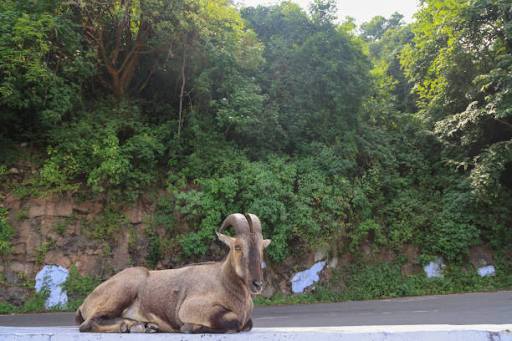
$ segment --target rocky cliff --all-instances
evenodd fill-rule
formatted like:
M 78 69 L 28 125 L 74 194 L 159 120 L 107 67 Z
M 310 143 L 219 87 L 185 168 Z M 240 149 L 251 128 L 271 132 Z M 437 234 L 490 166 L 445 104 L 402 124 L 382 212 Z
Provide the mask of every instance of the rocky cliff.
M 11 241 L 13 250 L 0 265 L 0 270 L 4 277 L 4 285 L 0 287 L 0 298 L 8 302 L 18 305 L 32 291 L 29 284 L 43 265 L 50 264 L 58 265 L 68 269 L 75 266 L 80 275 L 86 275 L 107 277 L 127 267 L 134 265 L 144 265 L 149 243 L 143 218 L 152 214 L 152 209 L 139 202 L 131 206 L 121 209 L 120 214 L 106 211 L 104 205 L 90 201 L 78 201 L 72 197 L 53 195 L 35 198 L 20 199 L 8 193 L 2 205 L 9 210 L 8 222 L 16 232 Z

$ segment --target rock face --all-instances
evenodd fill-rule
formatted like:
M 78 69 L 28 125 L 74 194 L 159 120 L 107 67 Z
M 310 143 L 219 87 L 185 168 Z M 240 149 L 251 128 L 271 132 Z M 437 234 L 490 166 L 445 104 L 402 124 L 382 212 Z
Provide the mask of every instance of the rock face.
M 470 263 L 476 268 L 484 267 L 493 263 L 492 251 L 488 248 L 484 246 L 476 246 L 471 249 L 470 256 Z
M 41 198 L 33 198 L 21 199 L 11 194 L 6 194 L 0 206 L 9 209 L 8 222 L 16 232 L 11 241 L 13 251 L 0 262 L 0 300 L 19 306 L 33 293 L 33 280 L 39 272 L 47 266 L 55 266 L 54 269 L 70 270 L 74 267 L 81 276 L 88 275 L 105 279 L 130 266 L 148 266 L 147 256 L 150 252 L 151 237 L 165 236 L 169 232 L 175 236 L 186 231 L 186 226 L 177 214 L 175 226 L 159 226 L 149 225 L 154 216 L 157 204 L 149 200 L 138 200 L 134 205 L 118 209 L 113 213 L 100 203 L 91 201 L 80 201 L 72 197 L 52 195 Z M 323 285 L 328 284 L 333 291 L 343 291 L 343 281 L 331 282 L 343 274 L 343 266 L 354 261 L 348 253 L 329 257 L 327 251 L 316 251 L 298 258 L 290 257 L 278 265 L 267 262 L 264 270 L 265 280 L 264 296 L 269 298 L 278 293 L 285 295 L 307 291 L 317 282 Z M 484 247 L 475 247 L 471 252 L 470 261 L 482 275 L 493 275 L 492 262 L 492 253 Z M 398 252 L 408 257 L 402 269 L 403 274 L 417 273 L 423 269 L 414 263 L 420 253 L 417 247 L 409 245 Z M 190 261 L 178 258 L 177 250 L 171 245 L 163 258 L 154 265 L 157 270 L 181 266 Z M 392 261 L 396 254 L 390 250 L 382 250 L 376 255 L 370 244 L 362 247 L 362 253 L 370 259 Z M 222 260 L 227 251 L 220 243 L 209 248 L 208 255 L 204 260 Z M 443 262 L 439 259 L 425 268 L 428 276 L 442 276 Z M 55 302 L 62 302 L 59 297 Z
M 107 278 L 125 268 L 134 265 L 146 265 L 145 258 L 149 245 L 145 231 L 146 227 L 142 221 L 143 217 L 152 214 L 152 206 L 141 204 L 135 207 L 127 207 L 119 217 L 127 217 L 113 222 L 107 219 L 104 206 L 96 202 L 78 201 L 68 196 L 47 196 L 43 198 L 20 199 L 8 193 L 1 205 L 9 210 L 8 222 L 16 233 L 11 239 L 12 251 L 1 263 L 0 269 L 4 281 L 0 285 L 0 299 L 15 305 L 21 305 L 32 292 L 30 283 L 46 265 L 55 265 L 66 271 L 75 266 L 79 275 L 101 276 Z

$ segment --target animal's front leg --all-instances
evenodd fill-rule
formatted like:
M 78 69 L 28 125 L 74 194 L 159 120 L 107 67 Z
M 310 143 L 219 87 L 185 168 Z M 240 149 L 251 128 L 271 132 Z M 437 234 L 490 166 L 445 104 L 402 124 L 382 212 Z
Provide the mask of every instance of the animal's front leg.
M 249 332 L 253 327 L 253 321 L 251 317 L 246 323 L 242 329 L 243 332 Z
M 221 306 L 205 306 L 202 304 L 194 305 L 193 301 L 185 303 L 180 310 L 180 318 L 184 323 L 180 329 L 181 332 L 186 333 L 232 333 L 241 332 L 242 326 L 236 314 Z

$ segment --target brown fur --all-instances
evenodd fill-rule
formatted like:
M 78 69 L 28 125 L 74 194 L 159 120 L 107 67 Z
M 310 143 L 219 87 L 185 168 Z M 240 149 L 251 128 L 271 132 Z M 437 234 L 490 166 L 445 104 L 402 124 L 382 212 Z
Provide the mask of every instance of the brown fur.
M 261 262 L 263 250 L 271 241 L 262 239 L 261 233 L 252 233 L 248 232 L 233 238 L 218 233 L 219 238 L 230 247 L 230 252 L 224 262 L 211 262 L 170 270 L 150 271 L 142 267 L 125 269 L 97 287 L 86 299 L 75 314 L 75 320 L 83 332 L 152 332 L 157 331 L 195 333 L 228 333 L 251 330 L 252 326 L 251 314 L 253 309 L 252 295 L 261 292 L 262 275 Z

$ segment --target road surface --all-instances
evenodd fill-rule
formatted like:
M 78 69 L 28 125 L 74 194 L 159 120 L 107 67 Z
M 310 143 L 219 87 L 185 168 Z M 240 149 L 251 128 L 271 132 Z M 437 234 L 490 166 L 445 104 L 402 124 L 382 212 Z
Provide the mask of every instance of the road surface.
M 512 324 L 512 291 L 503 291 L 499 292 L 427 296 L 400 298 L 383 300 L 284 306 L 256 307 L 253 313 L 254 326 L 258 328 L 306 327 L 328 327 L 398 325 L 426 325 L 435 324 L 464 325 L 487 324 Z M 35 327 L 59 327 L 74 326 L 73 313 L 6 315 L 0 316 L 0 326 Z

